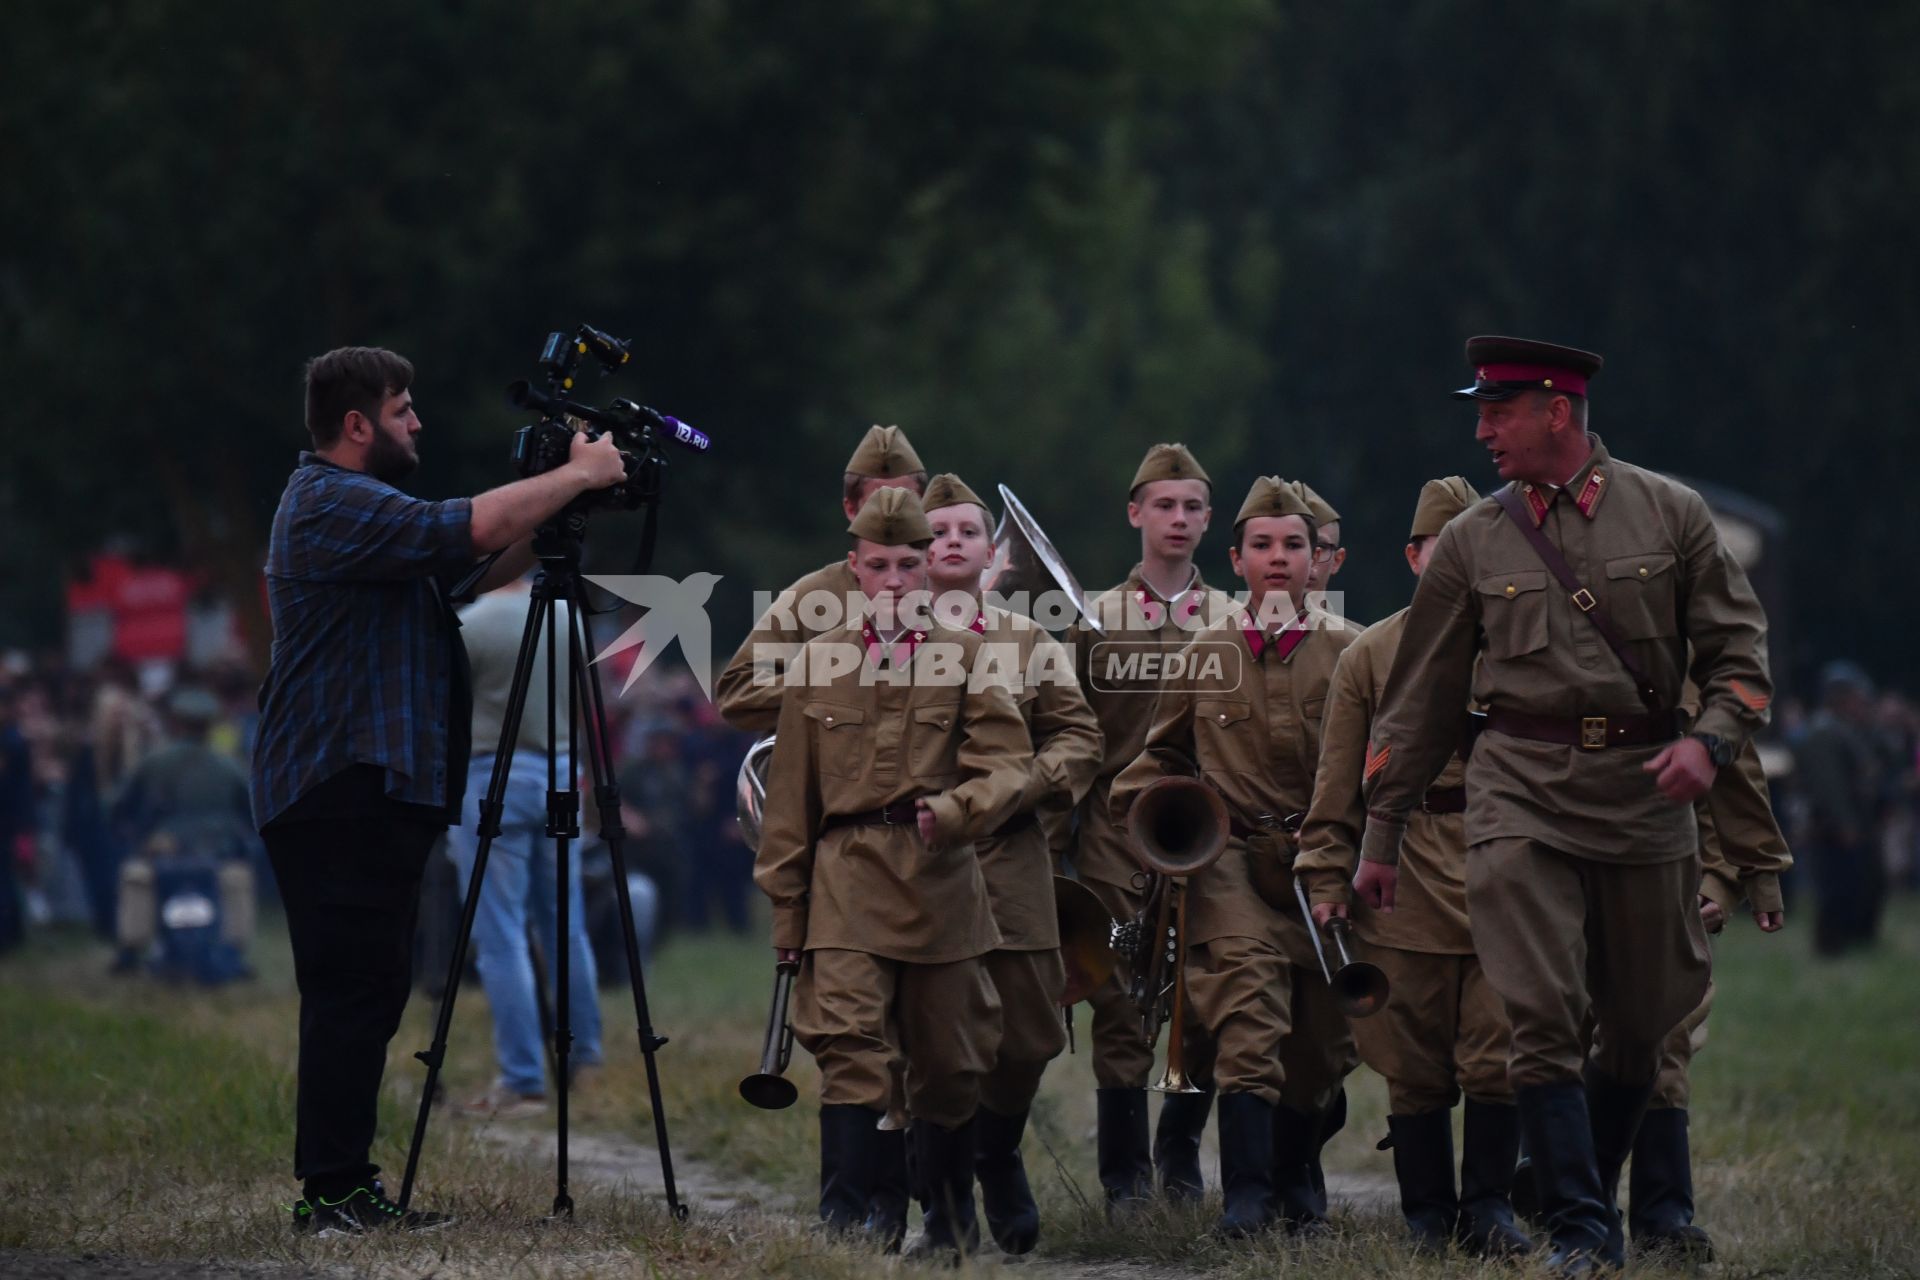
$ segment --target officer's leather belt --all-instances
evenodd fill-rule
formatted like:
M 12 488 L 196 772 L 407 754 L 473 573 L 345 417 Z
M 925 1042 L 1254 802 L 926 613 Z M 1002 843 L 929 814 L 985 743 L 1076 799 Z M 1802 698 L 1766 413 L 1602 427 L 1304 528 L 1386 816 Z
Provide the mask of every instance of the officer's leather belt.
M 1672 712 L 1644 715 L 1569 717 L 1541 716 L 1494 708 L 1487 710 L 1486 728 L 1512 737 L 1595 750 L 1608 748 L 1659 745 L 1679 737 L 1678 717 Z
M 1467 795 L 1465 786 L 1431 788 L 1424 794 L 1421 806 L 1422 811 L 1429 814 L 1459 814 L 1465 812 L 1467 805 Z
M 887 805 L 878 809 L 850 814 L 835 814 L 826 816 L 819 827 L 822 832 L 849 826 L 868 826 L 875 825 L 917 827 L 917 807 L 913 801 L 902 801 Z

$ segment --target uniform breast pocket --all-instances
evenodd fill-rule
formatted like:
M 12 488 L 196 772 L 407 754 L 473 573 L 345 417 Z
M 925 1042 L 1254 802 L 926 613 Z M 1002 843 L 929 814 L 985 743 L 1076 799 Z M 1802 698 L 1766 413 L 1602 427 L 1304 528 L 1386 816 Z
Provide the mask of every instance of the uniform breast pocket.
M 866 726 L 864 709 L 843 704 L 817 702 L 806 705 L 805 714 L 813 724 L 816 733 L 818 769 L 825 775 L 844 778 L 859 777 L 865 772 L 870 751 L 870 733 Z
M 1622 634 L 1629 639 L 1654 639 L 1678 635 L 1677 578 L 1674 555 L 1665 552 L 1613 558 L 1606 561 L 1607 587 L 1606 606 Z
M 1327 698 L 1323 693 L 1319 695 L 1303 697 L 1299 703 L 1303 729 L 1312 759 L 1317 759 L 1320 744 Z
M 1194 733 L 1196 750 L 1202 768 L 1235 767 L 1228 763 L 1245 753 L 1245 746 L 1235 746 L 1235 740 L 1245 737 L 1245 723 L 1251 715 L 1250 703 L 1244 699 L 1197 699 L 1194 708 Z
M 1513 658 L 1545 649 L 1548 644 L 1548 576 L 1545 570 L 1525 570 L 1489 575 L 1475 585 L 1480 599 L 1482 623 L 1491 656 L 1501 659 Z
M 959 719 L 959 703 L 917 707 L 912 709 L 909 730 L 909 767 L 914 778 L 921 781 L 949 776 L 955 772 L 956 725 Z

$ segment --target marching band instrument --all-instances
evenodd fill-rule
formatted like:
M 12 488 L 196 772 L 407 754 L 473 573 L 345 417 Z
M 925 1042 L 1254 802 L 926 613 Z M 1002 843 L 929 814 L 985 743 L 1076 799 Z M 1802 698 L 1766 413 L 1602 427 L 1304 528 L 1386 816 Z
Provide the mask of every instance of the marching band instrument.
M 790 1107 L 797 1100 L 797 1088 L 783 1076 L 790 1063 L 794 1041 L 794 1035 L 788 1011 L 793 983 L 798 969 L 797 962 L 781 962 L 777 966 L 774 990 L 764 1039 L 759 1071 L 742 1079 L 738 1087 L 743 1099 L 759 1109 L 774 1110 Z
M 1347 943 L 1352 923 L 1345 917 L 1335 916 L 1327 924 L 1334 941 L 1340 963 L 1338 971 L 1332 970 L 1303 884 L 1295 878 L 1294 890 L 1323 973 L 1344 1015 L 1356 1019 L 1372 1016 L 1387 1005 L 1390 990 L 1389 981 L 1381 969 L 1370 963 L 1352 959 Z
M 1087 594 L 1041 527 L 1007 485 L 997 486 L 1005 510 L 992 536 L 993 554 L 982 576 L 982 591 L 1010 601 L 1023 595 L 1029 600 L 1051 590 L 1063 591 L 1090 628 L 1104 633 L 1099 621 L 1091 611 Z
M 757 853 L 764 821 L 767 773 L 775 740 L 774 735 L 768 735 L 752 744 L 742 761 L 736 778 L 736 813 L 742 839 L 749 851 Z
M 1056 874 L 1052 881 L 1055 898 L 1061 957 L 1066 974 L 1066 984 L 1059 1002 L 1064 1007 L 1069 1007 L 1089 997 L 1115 971 L 1119 958 L 1112 944 L 1114 922 L 1097 896 L 1081 882 Z
M 1211 865 L 1225 848 L 1230 826 L 1224 802 L 1213 787 L 1195 777 L 1164 777 L 1147 786 L 1133 802 L 1128 815 L 1129 840 L 1147 883 L 1146 902 L 1135 920 L 1113 926 L 1114 949 L 1131 960 L 1131 997 L 1141 1012 L 1143 1037 L 1150 1046 L 1157 1041 L 1162 1024 L 1173 1022 L 1165 1075 L 1153 1088 L 1161 1092 L 1197 1093 L 1185 1072 L 1184 1047 L 1187 878 Z

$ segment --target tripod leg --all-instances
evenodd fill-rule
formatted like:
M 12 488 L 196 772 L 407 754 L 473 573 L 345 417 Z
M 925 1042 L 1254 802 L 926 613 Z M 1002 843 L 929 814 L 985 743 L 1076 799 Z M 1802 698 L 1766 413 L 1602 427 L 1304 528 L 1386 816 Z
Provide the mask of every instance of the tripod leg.
M 612 757 L 597 669 L 589 662 L 584 636 L 584 590 L 576 584 L 571 615 L 573 671 L 584 707 L 588 751 L 602 836 L 609 850 L 636 1018 L 638 1039 L 645 1064 L 664 1189 L 672 1215 L 684 1221 L 689 1211 L 678 1199 L 656 1053 L 669 1042 L 652 1027 L 635 928 L 623 846 L 624 834 L 620 819 L 620 797 L 613 778 Z
M 558 620 L 558 601 L 548 599 L 547 695 L 549 796 L 547 834 L 554 840 L 557 886 L 555 955 L 552 962 L 556 977 L 553 1044 L 556 1078 L 556 1190 L 552 1215 L 572 1219 L 574 1207 L 569 1188 L 569 1106 L 571 1030 L 570 981 L 570 915 L 569 870 L 571 843 L 579 838 L 579 797 L 575 788 L 578 775 L 573 738 L 576 691 L 571 616 L 567 628 L 567 772 L 564 781 L 557 776 L 556 700 L 556 666 L 562 640 Z
M 474 866 L 469 879 L 460 922 L 452 947 L 446 984 L 441 997 L 430 1048 L 414 1055 L 427 1069 L 397 1204 L 404 1210 L 410 1201 L 440 1070 L 443 1064 L 454 1006 L 462 977 L 492 841 L 499 835 L 512 752 L 508 750 L 497 751 L 487 791 L 480 805 L 479 840 Z M 501 744 L 516 743 L 543 618 L 537 594 L 530 604 L 502 724 Z

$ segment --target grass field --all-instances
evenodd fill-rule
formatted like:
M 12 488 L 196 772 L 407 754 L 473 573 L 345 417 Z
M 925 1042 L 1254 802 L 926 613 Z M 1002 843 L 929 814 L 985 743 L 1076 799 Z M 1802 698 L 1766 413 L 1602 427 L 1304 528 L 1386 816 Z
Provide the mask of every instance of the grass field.
M 460 1228 L 428 1237 L 313 1242 L 288 1231 L 294 1009 L 284 937 L 269 930 L 259 944 L 260 981 L 210 994 L 105 977 L 106 949 L 80 939 L 42 939 L 0 964 L 0 1259 L 81 1259 L 47 1274 L 100 1274 L 98 1258 L 234 1264 L 259 1275 L 318 1269 L 381 1275 L 773 1275 L 832 1278 L 911 1268 L 818 1239 L 806 1226 L 817 1165 L 811 1067 L 801 1053 L 793 1071 L 804 1101 L 786 1113 L 756 1112 L 737 1099 L 735 1084 L 756 1062 L 771 973 L 765 947 L 724 940 L 685 940 L 664 951 L 649 978 L 656 1025 L 673 1039 L 662 1058 L 674 1149 L 696 1209 L 686 1225 L 672 1222 L 658 1196 L 623 1185 L 617 1161 L 576 1170 L 574 1223 L 544 1224 L 553 1177 L 537 1146 L 551 1119 L 482 1129 L 444 1114 L 434 1121 L 423 1166 L 421 1200 L 460 1213 Z M 1891 913 L 1886 943 L 1872 956 L 1821 964 L 1809 958 L 1804 920 L 1770 940 L 1739 919 L 1718 944 L 1719 997 L 1695 1082 L 1694 1133 L 1701 1218 L 1721 1244 L 1723 1276 L 1916 1276 L 1920 1262 L 1920 909 L 1907 902 Z M 1337 1210 L 1338 1237 L 1306 1248 L 1279 1241 L 1228 1247 L 1207 1238 L 1210 1214 L 1164 1211 L 1119 1228 L 1105 1223 L 1093 1174 L 1091 1077 L 1085 1054 L 1056 1063 L 1037 1106 L 1027 1156 L 1047 1222 L 1039 1257 L 1024 1264 L 978 1263 L 974 1270 L 1055 1275 L 1473 1276 L 1482 1270 L 1467 1259 L 1413 1260 L 1401 1245 L 1397 1221 L 1386 1206 Z M 604 996 L 610 1068 L 575 1104 L 574 1133 L 606 1139 L 650 1171 L 652 1135 L 629 1001 L 622 990 Z M 432 1004 L 416 998 L 392 1051 L 380 1148 L 394 1190 L 423 1070 L 409 1055 L 428 1043 Z M 1391 1171 L 1373 1146 L 1385 1128 L 1381 1083 L 1363 1069 L 1352 1082 L 1353 1120 L 1329 1149 L 1329 1170 L 1378 1188 Z M 490 1073 L 484 995 L 474 986 L 463 992 L 447 1080 L 454 1098 L 484 1087 Z M 718 1211 L 722 1190 L 748 1207 Z

